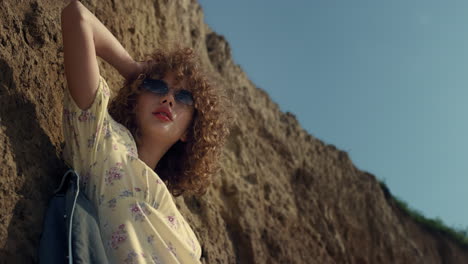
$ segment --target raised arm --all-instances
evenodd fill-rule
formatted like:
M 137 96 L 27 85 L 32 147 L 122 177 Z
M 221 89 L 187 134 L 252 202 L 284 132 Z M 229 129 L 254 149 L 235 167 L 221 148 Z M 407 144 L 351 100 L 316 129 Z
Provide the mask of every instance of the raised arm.
M 105 26 L 82 4 L 78 0 L 73 0 L 61 11 L 62 38 L 63 36 L 65 72 L 68 86 L 71 95 L 79 108 L 86 109 L 90 107 L 94 99 L 99 80 L 99 70 L 96 56 L 100 57 L 117 69 L 122 76 L 127 79 L 141 69 L 141 64 L 134 61 L 128 53 L 119 42 Z

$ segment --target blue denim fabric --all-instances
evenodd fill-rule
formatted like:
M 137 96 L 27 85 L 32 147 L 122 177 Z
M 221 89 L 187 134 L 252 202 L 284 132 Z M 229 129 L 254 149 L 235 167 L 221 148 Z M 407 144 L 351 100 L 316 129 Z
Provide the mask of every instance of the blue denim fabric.
M 79 187 L 79 177 L 74 170 L 69 170 L 65 174 L 59 187 L 54 193 L 54 196 L 50 199 L 46 213 L 43 222 L 43 228 L 38 249 L 39 263 L 55 264 L 56 263 L 108 263 L 104 248 L 100 234 L 97 214 L 92 204 Z

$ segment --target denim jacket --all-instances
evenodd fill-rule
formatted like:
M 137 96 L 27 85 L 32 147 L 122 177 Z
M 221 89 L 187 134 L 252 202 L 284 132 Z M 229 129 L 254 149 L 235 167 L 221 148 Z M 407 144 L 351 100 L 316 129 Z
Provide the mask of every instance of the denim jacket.
M 63 176 L 60 186 L 54 191 L 54 195 L 50 200 L 43 221 L 43 229 L 40 238 L 38 253 L 39 259 L 39 263 L 50 264 L 61 263 L 108 263 L 101 237 L 99 227 L 98 217 L 92 204 L 79 187 L 79 177 L 75 171 L 70 169 Z

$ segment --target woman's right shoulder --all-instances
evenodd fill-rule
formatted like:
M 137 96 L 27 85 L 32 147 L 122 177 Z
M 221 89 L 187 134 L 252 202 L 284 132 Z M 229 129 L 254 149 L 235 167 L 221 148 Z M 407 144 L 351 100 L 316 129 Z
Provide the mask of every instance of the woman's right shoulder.
M 95 85 L 93 97 L 89 103 L 84 109 L 79 104 L 75 99 L 70 89 L 66 88 L 64 92 L 64 108 L 69 111 L 74 112 L 96 112 L 107 111 L 107 107 L 109 102 L 111 92 L 105 78 L 99 75 L 98 83 Z

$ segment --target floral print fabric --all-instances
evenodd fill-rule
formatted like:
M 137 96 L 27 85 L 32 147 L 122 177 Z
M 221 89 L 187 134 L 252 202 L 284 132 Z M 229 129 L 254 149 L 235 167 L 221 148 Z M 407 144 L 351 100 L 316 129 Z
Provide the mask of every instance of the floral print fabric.
M 65 92 L 63 118 L 63 127 L 65 140 L 64 159 L 80 176 L 80 188 L 97 208 L 100 230 L 109 260 L 113 263 L 200 263 L 201 247 L 193 231 L 178 210 L 169 191 L 164 183 L 155 172 L 139 159 L 135 142 L 130 132 L 122 125 L 112 119 L 107 110 L 110 94 L 110 90 L 104 78 L 100 76 L 99 83 L 93 103 L 88 109 L 82 110 L 76 105 L 67 88 Z

